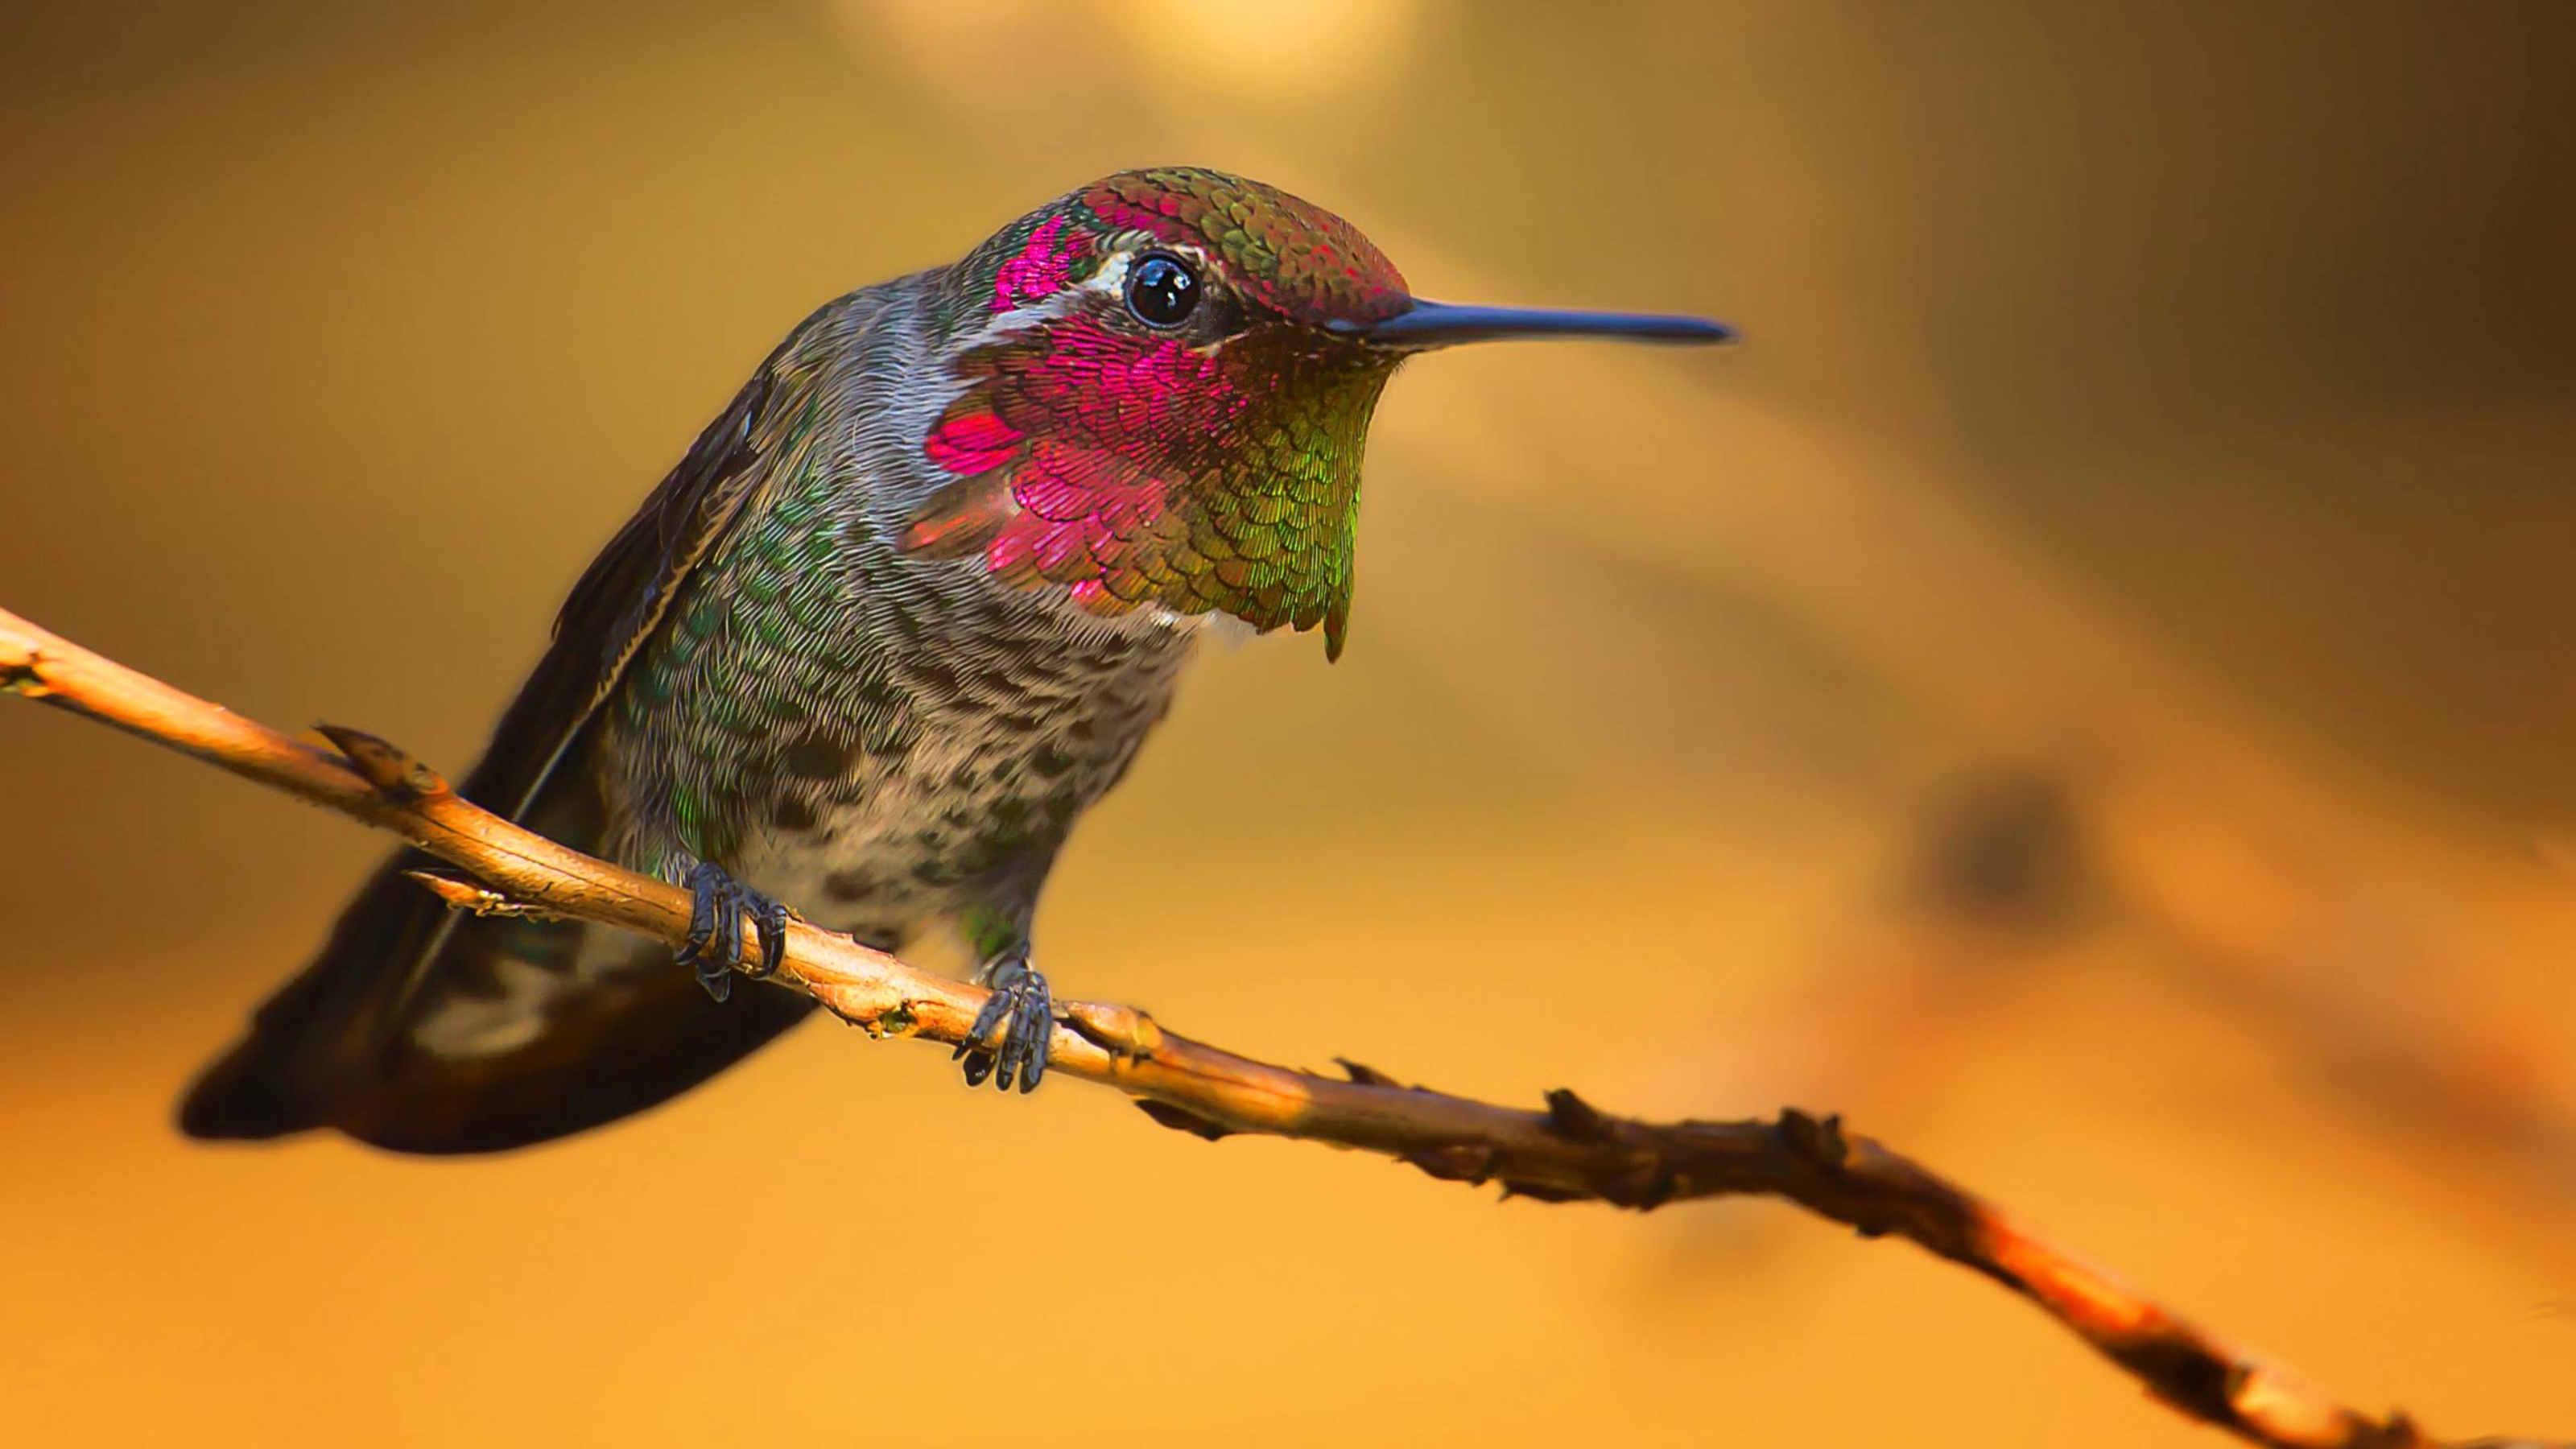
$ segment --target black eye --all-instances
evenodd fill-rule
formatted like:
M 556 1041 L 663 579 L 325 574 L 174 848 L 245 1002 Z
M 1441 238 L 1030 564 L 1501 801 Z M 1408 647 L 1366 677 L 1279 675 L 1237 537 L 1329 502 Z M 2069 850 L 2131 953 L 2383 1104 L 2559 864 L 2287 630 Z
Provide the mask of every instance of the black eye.
M 1166 253 L 1151 253 L 1139 259 L 1128 274 L 1125 294 L 1127 306 L 1138 319 L 1151 326 L 1166 328 L 1179 326 L 1192 314 L 1199 300 L 1200 284 L 1196 274 L 1181 260 Z

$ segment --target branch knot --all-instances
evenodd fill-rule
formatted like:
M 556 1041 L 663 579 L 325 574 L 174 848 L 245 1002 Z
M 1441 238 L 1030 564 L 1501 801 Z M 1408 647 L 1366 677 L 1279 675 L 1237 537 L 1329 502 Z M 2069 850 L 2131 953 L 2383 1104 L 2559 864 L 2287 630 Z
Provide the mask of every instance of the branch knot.
M 411 802 L 450 795 L 451 789 L 442 776 L 408 752 L 379 737 L 347 727 L 321 723 L 315 729 L 331 741 L 357 773 L 382 794 L 398 802 Z

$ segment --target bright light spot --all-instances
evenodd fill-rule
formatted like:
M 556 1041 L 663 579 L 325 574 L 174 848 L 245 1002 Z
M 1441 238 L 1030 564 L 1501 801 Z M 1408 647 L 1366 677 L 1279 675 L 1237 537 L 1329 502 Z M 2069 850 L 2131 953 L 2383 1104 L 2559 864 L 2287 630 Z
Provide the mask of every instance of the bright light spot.
M 1303 99 L 1345 90 L 1375 76 L 1405 51 L 1420 13 L 1419 0 L 1130 0 L 1118 14 L 1157 79 L 1180 86 L 1276 99 Z

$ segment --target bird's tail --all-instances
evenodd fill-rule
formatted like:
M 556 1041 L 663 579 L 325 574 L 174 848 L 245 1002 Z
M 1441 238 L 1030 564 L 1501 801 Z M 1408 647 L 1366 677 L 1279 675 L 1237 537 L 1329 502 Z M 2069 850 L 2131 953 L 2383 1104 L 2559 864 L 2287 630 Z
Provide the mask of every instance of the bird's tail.
M 439 905 L 429 893 L 400 875 L 401 870 L 436 864 L 427 857 L 406 850 L 382 868 L 344 912 L 321 954 L 258 1009 L 248 1032 L 201 1072 L 180 1105 L 180 1130 L 199 1139 L 269 1139 L 331 1124 L 335 1084 L 345 1082 L 363 1053 L 358 1022 L 418 957 Z
M 181 1102 L 177 1124 L 191 1138 L 264 1140 L 324 1126 L 391 1150 L 427 1153 L 486 1152 L 518 1147 L 598 1126 L 662 1102 L 731 1065 L 805 1016 L 811 1000 L 778 988 L 738 991 L 718 1005 L 655 943 L 576 923 L 457 915 L 401 872 L 439 864 L 414 850 L 388 860 L 344 912 L 319 955 L 259 1009 L 247 1034 L 204 1070 Z M 578 848 L 596 842 L 595 791 L 578 773 L 531 812 L 535 828 Z

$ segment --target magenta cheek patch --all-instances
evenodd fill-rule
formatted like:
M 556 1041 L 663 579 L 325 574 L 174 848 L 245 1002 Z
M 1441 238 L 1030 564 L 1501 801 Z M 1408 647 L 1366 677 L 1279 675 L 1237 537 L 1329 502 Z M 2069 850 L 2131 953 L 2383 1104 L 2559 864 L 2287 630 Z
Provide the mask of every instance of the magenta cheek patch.
M 1068 228 L 1064 216 L 1051 216 L 1033 232 L 1019 254 L 1004 261 L 997 273 L 991 311 L 998 313 L 1044 298 L 1064 289 L 1069 284 L 1075 260 L 1089 250 L 1091 243 L 1089 233 Z
M 933 430 L 925 444 L 926 455 L 947 473 L 972 476 L 989 470 L 1006 461 L 1022 445 L 1022 435 L 990 412 L 954 414 Z

